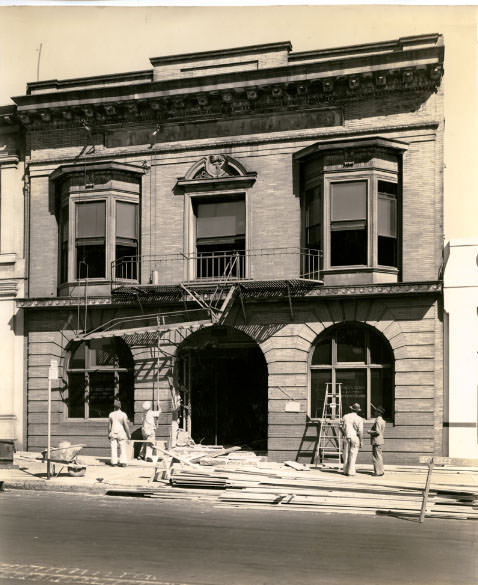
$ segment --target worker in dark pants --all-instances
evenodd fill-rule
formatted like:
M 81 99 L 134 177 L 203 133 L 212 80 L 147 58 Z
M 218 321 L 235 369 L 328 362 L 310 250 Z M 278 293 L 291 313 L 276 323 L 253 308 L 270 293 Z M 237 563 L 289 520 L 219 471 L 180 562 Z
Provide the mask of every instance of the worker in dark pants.
M 372 427 L 368 432 L 370 434 L 372 449 L 372 457 L 374 469 L 374 476 L 384 476 L 384 468 L 382 452 L 382 448 L 384 444 L 384 435 L 386 423 L 383 418 L 383 414 L 385 413 L 385 409 L 381 407 L 373 407 L 376 415 L 376 419 Z

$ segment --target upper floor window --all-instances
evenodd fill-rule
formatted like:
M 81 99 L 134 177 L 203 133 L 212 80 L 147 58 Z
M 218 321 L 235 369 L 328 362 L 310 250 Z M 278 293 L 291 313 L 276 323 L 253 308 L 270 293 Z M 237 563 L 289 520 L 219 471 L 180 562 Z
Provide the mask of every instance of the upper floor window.
M 138 174 L 144 171 L 128 165 L 112 163 L 96 163 L 87 168 L 69 167 L 61 167 L 53 176 L 57 186 L 59 217 L 59 279 L 62 284 L 85 279 L 101 282 L 112 280 L 111 268 L 112 262 L 124 269 L 118 277 L 126 279 L 137 279 L 137 258 L 139 246 L 139 230 L 140 178 Z
M 122 339 L 110 338 L 79 343 L 73 347 L 67 361 L 68 389 L 68 417 L 76 419 L 88 419 L 107 418 L 113 407 L 114 398 L 119 398 L 122 404 L 122 408 L 132 420 L 134 413 L 133 360 L 130 351 Z
M 303 240 L 306 247 L 323 250 L 323 270 L 327 273 L 362 270 L 393 273 L 397 274 L 400 260 L 400 193 L 401 153 L 405 148 L 404 144 L 381 139 L 367 139 L 340 143 L 325 143 L 316 145 L 314 152 L 305 151 L 296 155 L 302 164 L 301 175 Z
M 343 413 L 348 412 L 348 406 L 356 402 L 360 404 L 364 418 L 371 418 L 373 406 L 381 406 L 386 409 L 385 417 L 391 420 L 394 406 L 394 360 L 392 351 L 387 341 L 376 331 L 361 324 L 351 323 L 336 326 L 326 331 L 319 336 L 312 356 L 310 369 L 311 379 L 310 414 L 311 418 L 321 418 L 325 395 L 326 383 L 341 384 Z
M 223 277 L 246 278 L 249 269 L 247 257 L 248 247 L 247 218 L 246 214 L 248 190 L 255 183 L 256 173 L 247 171 L 240 162 L 225 154 L 211 154 L 202 158 L 191 167 L 184 177 L 178 180 L 176 190 L 185 194 L 186 226 L 185 240 L 186 244 L 185 254 L 188 259 L 188 280 L 205 279 L 216 280 Z
M 195 216 L 196 237 L 195 239 L 197 260 L 196 273 L 196 278 L 200 279 L 207 278 L 217 278 L 227 274 L 237 277 L 244 276 L 244 263 L 246 230 L 245 219 L 245 203 L 244 194 L 223 199 L 219 197 L 199 198 L 194 198 L 193 205 Z

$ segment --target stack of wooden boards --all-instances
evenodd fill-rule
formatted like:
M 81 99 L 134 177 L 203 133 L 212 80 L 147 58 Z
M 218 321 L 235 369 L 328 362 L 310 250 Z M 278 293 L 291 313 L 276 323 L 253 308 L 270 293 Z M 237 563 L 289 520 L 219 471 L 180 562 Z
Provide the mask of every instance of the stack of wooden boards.
M 425 476 L 420 468 L 398 469 L 393 472 L 393 480 L 387 482 L 382 478 L 374 478 L 368 474 L 359 474 L 353 478 L 344 476 L 336 469 L 291 469 L 283 465 L 261 464 L 256 468 L 235 468 L 231 466 L 217 466 L 213 469 L 201 470 L 175 466 L 171 478 L 171 485 L 183 488 L 222 489 L 218 499 L 222 504 L 233 506 L 262 507 L 280 506 L 292 509 L 313 509 L 332 512 L 348 512 L 370 514 L 415 515 L 420 514 Z M 436 485 L 430 491 L 427 504 L 426 517 L 478 519 L 478 482 L 463 486 L 446 480 L 452 472 L 437 470 L 435 474 Z M 478 480 L 478 469 L 474 474 Z M 406 481 L 407 476 L 414 479 Z
M 427 466 L 391 466 L 384 477 L 374 478 L 369 471 L 362 470 L 354 477 L 344 476 L 338 467 L 329 466 L 311 467 L 292 461 L 282 464 L 269 462 L 251 452 L 238 452 L 239 448 L 208 447 L 196 445 L 191 447 L 177 448 L 169 450 L 159 449 L 164 459 L 155 466 L 154 480 L 161 478 L 158 469 L 164 464 L 163 486 L 156 488 L 151 483 L 146 490 L 141 488 L 131 491 L 129 495 L 162 498 L 184 497 L 211 500 L 222 506 L 232 507 L 279 507 L 286 509 L 323 511 L 336 513 L 343 512 L 359 514 L 385 514 L 416 517 L 420 515 L 427 472 Z M 436 467 L 426 505 L 426 517 L 465 519 L 478 519 L 478 467 L 464 468 Z M 115 495 L 128 495 L 118 490 Z

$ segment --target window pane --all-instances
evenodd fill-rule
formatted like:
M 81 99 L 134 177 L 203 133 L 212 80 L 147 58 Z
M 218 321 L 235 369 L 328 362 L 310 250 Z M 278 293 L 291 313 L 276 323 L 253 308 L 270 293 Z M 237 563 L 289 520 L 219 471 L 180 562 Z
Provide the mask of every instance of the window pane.
M 393 357 L 385 341 L 377 334 L 371 332 L 369 341 L 370 353 L 370 360 L 372 364 L 389 364 L 393 363 Z
M 121 372 L 119 375 L 119 400 L 121 401 L 122 409 L 128 416 L 130 420 L 134 420 L 134 397 L 133 376 L 131 372 Z
M 105 248 L 104 244 L 93 244 L 91 245 L 77 244 L 77 278 L 105 278 Z
M 357 402 L 362 408 L 362 413 L 361 415 L 365 417 L 367 413 L 367 406 L 366 373 L 366 369 L 353 369 L 341 370 L 336 370 L 336 383 L 342 382 L 342 406 L 343 414 L 350 412 L 349 406 Z
M 90 384 L 89 391 L 89 418 L 107 418 L 109 414 L 113 409 L 114 395 L 114 372 L 91 372 L 89 375 Z
M 81 343 L 74 351 L 71 355 L 68 365 L 69 369 L 85 369 L 85 344 Z
M 126 238 L 134 240 L 137 240 L 137 205 L 133 203 L 120 202 L 118 201 L 116 205 L 116 238 Z
M 116 259 L 115 273 L 116 278 L 131 279 L 137 279 L 137 246 L 117 244 L 115 249 Z
M 322 249 L 322 200 L 320 190 L 317 186 L 317 188 L 306 190 L 306 247 Z
M 85 373 L 70 373 L 68 377 L 68 418 L 84 418 L 85 414 L 84 412 L 85 394 Z
M 315 225 L 321 222 L 322 216 L 322 200 L 320 195 L 320 190 L 317 186 L 317 188 L 306 190 L 306 218 L 307 226 Z
M 332 362 L 331 350 L 332 342 L 330 338 L 325 338 L 318 343 L 313 354 L 312 359 L 312 365 L 330 365 Z
M 210 202 L 198 203 L 196 208 L 197 222 L 197 238 L 214 238 L 224 236 L 231 236 L 244 235 L 245 231 L 245 203 L 242 199 L 241 201 L 216 202 Z
M 355 230 L 340 230 L 338 231 L 332 230 L 331 235 L 331 266 L 360 265 L 367 265 L 367 234 L 366 229 L 357 229 Z
M 63 208 L 62 206 L 61 215 L 61 229 L 60 227 L 61 233 L 61 241 L 63 242 L 68 241 L 69 231 L 69 209 L 67 205 L 66 204 Z
M 236 278 L 245 276 L 245 240 L 238 238 L 226 243 L 222 240 L 216 244 L 203 244 L 198 242 L 197 249 L 196 274 L 196 278 L 216 278 L 225 275 Z
M 114 366 L 117 361 L 115 340 L 109 339 L 107 340 L 94 340 L 89 342 L 90 352 L 90 360 L 89 367 L 100 366 Z
M 331 383 L 331 370 L 313 370 L 311 373 L 311 418 L 320 418 L 322 417 L 325 394 L 326 383 Z
M 378 263 L 379 265 L 396 267 L 398 263 L 397 262 L 397 242 L 396 238 L 385 237 L 383 236 L 378 236 Z
M 392 237 L 396 237 L 397 233 L 396 208 L 396 200 L 379 196 L 378 201 L 378 234 L 382 236 Z
M 338 329 L 336 338 L 337 340 L 337 362 L 360 362 L 365 363 L 365 333 L 363 328 L 353 327 L 346 327 Z
M 367 212 L 367 181 L 355 181 L 351 182 L 331 183 L 331 221 L 358 220 L 358 219 L 365 220 Z
M 398 185 L 399 184 L 388 181 L 379 180 L 378 183 L 378 191 L 379 195 L 381 193 L 396 197 L 398 192 Z
M 68 278 L 68 241 L 61 243 L 61 249 L 60 272 L 60 279 L 61 283 L 67 282 Z
M 105 201 L 96 202 L 76 203 L 76 238 L 105 237 Z
M 68 278 L 68 251 L 69 229 L 69 219 L 68 206 L 64 206 L 61 211 L 60 239 L 61 244 L 60 273 L 60 280 L 63 284 L 63 282 L 67 282 Z
M 383 418 L 390 420 L 393 418 L 393 372 L 392 368 L 385 368 L 381 369 L 371 369 L 371 404 L 376 407 L 381 406 L 386 410 Z

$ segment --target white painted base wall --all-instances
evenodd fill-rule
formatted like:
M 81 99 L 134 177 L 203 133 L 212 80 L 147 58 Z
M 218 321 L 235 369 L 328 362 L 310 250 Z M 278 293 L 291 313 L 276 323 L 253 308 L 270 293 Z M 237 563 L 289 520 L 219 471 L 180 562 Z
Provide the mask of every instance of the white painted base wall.
M 23 371 L 24 367 L 23 360 L 23 314 L 16 311 L 15 300 L 0 298 L 0 337 L 1 341 L 0 362 L 0 439 L 14 439 L 17 450 L 23 449 L 23 432 L 24 426 L 23 413 L 24 409 L 23 404 L 24 391 L 23 386 Z
M 445 415 L 445 426 L 448 426 L 449 457 L 478 458 L 478 239 L 450 241 L 446 250 L 449 254 L 444 275 L 444 294 L 445 324 L 448 328 L 448 357 L 445 372 L 445 388 L 448 388 L 448 415 Z

